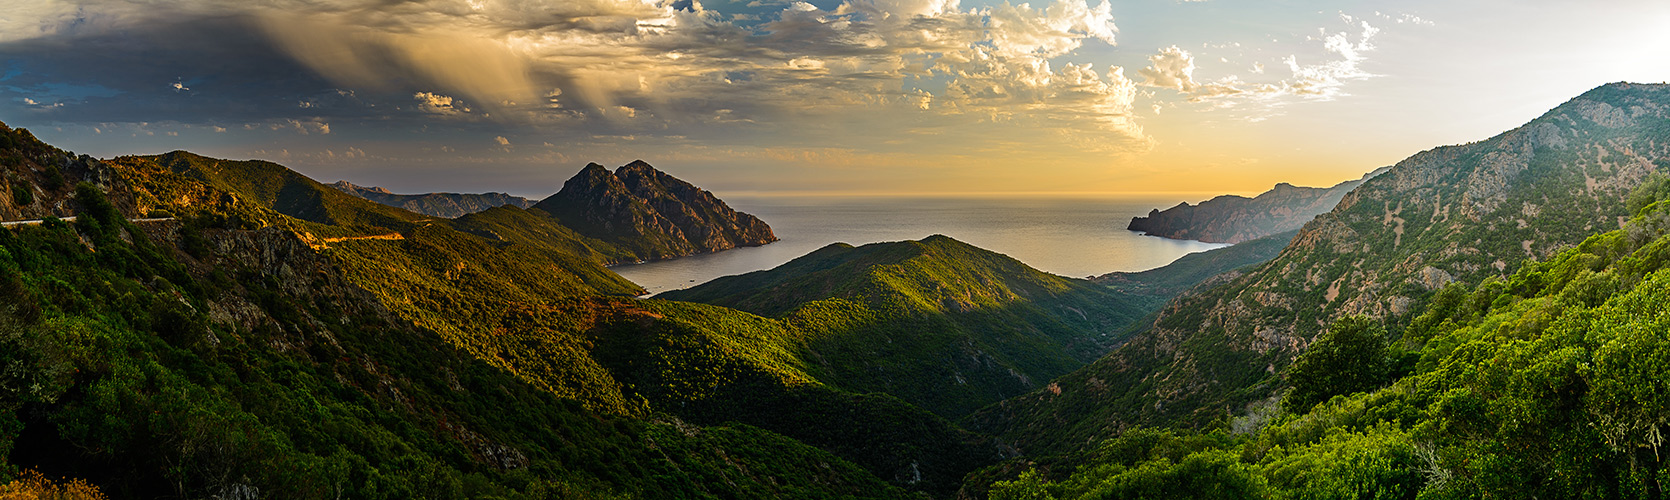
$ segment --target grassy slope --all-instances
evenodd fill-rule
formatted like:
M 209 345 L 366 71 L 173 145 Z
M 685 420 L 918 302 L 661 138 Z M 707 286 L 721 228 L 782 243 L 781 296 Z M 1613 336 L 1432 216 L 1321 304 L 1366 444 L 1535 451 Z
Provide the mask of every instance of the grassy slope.
M 1022 391 L 1089 361 L 1120 340 L 1112 335 L 1144 312 L 1124 305 L 1103 287 L 1038 271 L 1012 259 L 938 235 L 923 240 L 862 246 L 831 245 L 772 270 L 719 279 L 694 288 L 664 293 L 663 298 L 711 303 L 779 318 L 800 339 L 799 356 L 811 361 L 806 369 L 819 379 L 850 390 L 885 392 L 950 418 Z
M 209 210 L 232 216 L 255 217 L 251 224 L 278 223 L 257 217 L 249 210 L 225 210 L 237 206 L 262 207 L 299 220 L 348 229 L 386 228 L 392 230 L 407 229 L 432 218 L 367 201 L 325 186 L 280 165 L 263 161 L 233 161 L 210 158 L 182 151 L 177 151 L 161 155 L 119 157 L 111 162 L 141 174 L 129 178 L 148 185 L 139 190 L 151 195 L 139 201 L 140 205 L 172 207 L 183 215 Z M 234 195 L 229 199 L 206 199 L 204 188 Z M 180 195 L 193 199 L 193 204 L 178 203 Z M 165 171 L 175 176 L 157 175 Z
M 843 460 L 776 435 L 736 424 L 692 434 L 678 426 L 597 414 L 531 386 L 452 347 L 437 336 L 355 310 L 352 297 L 289 297 L 278 282 L 248 270 L 235 281 L 192 276 L 142 242 L 131 249 L 114 236 L 96 236 L 98 256 L 80 248 L 74 228 L 27 228 L 4 241 L 15 284 L 8 302 L 41 309 L 37 320 L 14 319 L 5 330 L 14 369 L 8 376 L 31 390 L 6 405 L 8 464 L 87 478 L 118 496 L 219 494 L 244 484 L 281 497 L 351 497 L 586 496 L 617 492 L 654 497 L 740 494 L 764 498 L 798 494 L 887 494 L 888 488 Z M 245 302 L 273 321 L 245 330 L 211 320 L 214 302 Z M 644 443 L 683 451 L 668 456 Z M 840 486 L 816 485 L 820 474 Z
M 544 213 L 535 209 L 522 209 L 510 206 L 502 206 L 465 215 L 453 220 L 452 225 L 456 229 L 499 242 L 525 245 L 549 254 L 554 258 L 579 257 L 594 262 L 614 262 L 625 256 L 608 243 L 584 236 Z
M 997 494 L 1053 499 L 1118 497 L 1142 493 L 1172 498 L 1220 498 L 1238 496 L 1273 498 L 1638 498 L 1659 496 L 1670 479 L 1670 470 L 1660 458 L 1667 451 L 1660 430 L 1670 409 L 1670 379 L 1661 368 L 1670 346 L 1670 235 L 1670 203 L 1659 203 L 1622 229 L 1594 236 L 1544 262 L 1528 262 L 1506 278 L 1491 278 L 1476 286 L 1450 285 L 1419 313 L 1388 354 L 1415 353 L 1412 369 L 1375 390 L 1340 396 L 1297 414 L 1282 414 L 1271 408 L 1256 418 L 1242 417 L 1209 434 L 1139 429 L 1098 445 L 1081 467 L 1030 472 L 1017 481 L 1000 484 Z

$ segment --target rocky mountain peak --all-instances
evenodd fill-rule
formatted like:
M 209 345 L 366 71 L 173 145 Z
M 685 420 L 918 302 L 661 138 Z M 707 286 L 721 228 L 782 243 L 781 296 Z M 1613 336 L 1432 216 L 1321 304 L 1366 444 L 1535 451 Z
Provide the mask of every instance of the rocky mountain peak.
M 758 246 L 777 240 L 765 223 L 754 216 L 736 211 L 708 192 L 659 170 L 640 159 L 611 171 L 593 162 L 566 182 L 561 191 L 534 205 L 582 234 L 615 244 L 642 260 L 655 260 L 723 250 L 743 246 Z
M 624 171 L 635 171 L 644 170 L 658 172 L 655 168 L 648 163 L 640 159 L 636 159 L 629 163 L 618 168 L 617 171 L 617 175 Z

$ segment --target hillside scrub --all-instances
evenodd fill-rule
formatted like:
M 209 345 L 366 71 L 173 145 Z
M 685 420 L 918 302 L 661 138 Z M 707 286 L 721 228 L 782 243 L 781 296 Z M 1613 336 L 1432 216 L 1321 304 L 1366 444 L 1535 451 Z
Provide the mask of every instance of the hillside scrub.
M 1306 392 L 1324 400 L 1313 406 L 1298 403 L 1270 424 L 1244 434 L 1231 433 L 1227 424 L 1198 431 L 1132 428 L 1096 447 L 1073 472 L 1052 475 L 1036 469 L 993 484 L 991 498 L 1212 498 L 1245 490 L 1263 498 L 1640 498 L 1661 496 L 1670 474 L 1663 435 L 1670 409 L 1670 381 L 1663 369 L 1670 356 L 1670 202 L 1651 203 L 1623 229 L 1593 236 L 1548 260 L 1527 262 L 1511 275 L 1468 288 L 1456 284 L 1443 290 L 1392 346 L 1419 353 L 1409 373 L 1383 386 L 1353 373 L 1328 390 Z M 1374 352 L 1380 334 L 1372 323 L 1350 320 L 1331 331 L 1336 346 L 1357 345 L 1294 366 L 1338 366 L 1348 352 Z M 1338 343 L 1348 333 L 1362 342 Z

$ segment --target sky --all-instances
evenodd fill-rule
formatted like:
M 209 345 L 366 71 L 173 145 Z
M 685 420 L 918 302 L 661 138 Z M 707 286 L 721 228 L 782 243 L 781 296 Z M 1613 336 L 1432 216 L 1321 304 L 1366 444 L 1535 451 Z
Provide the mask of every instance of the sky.
M 1670 72 L 1670 1 L 1550 1 L 1049 0 L 1023 3 L 983 0 L 0 0 L 0 120 L 68 150 L 101 157 L 186 150 L 210 156 L 277 161 L 325 183 L 340 179 L 402 192 L 502 192 L 543 198 L 590 161 L 616 167 L 638 158 L 719 194 L 913 194 L 1258 193 L 1279 182 L 1325 187 L 1433 147 L 1481 140 L 1519 125 L 1589 89 L 1613 81 L 1663 82 Z

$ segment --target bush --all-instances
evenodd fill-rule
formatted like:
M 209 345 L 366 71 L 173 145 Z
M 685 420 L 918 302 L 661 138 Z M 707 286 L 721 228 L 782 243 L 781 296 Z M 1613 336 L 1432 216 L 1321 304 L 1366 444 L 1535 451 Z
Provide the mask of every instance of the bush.
M 1288 369 L 1287 377 L 1292 389 L 1284 401 L 1285 407 L 1296 413 L 1305 412 L 1315 405 L 1336 396 L 1369 390 L 1386 381 L 1390 366 L 1387 358 L 1389 343 L 1384 327 L 1374 320 L 1363 316 L 1353 316 L 1338 320 L 1311 345 Z
M 17 182 L 12 185 L 12 194 L 14 205 L 19 206 L 25 206 L 33 203 L 34 199 L 32 187 L 26 182 Z
M 1631 214 L 1640 215 L 1645 208 L 1660 200 L 1670 198 L 1670 176 L 1655 172 L 1646 179 L 1632 191 L 1628 197 L 1627 206 Z

